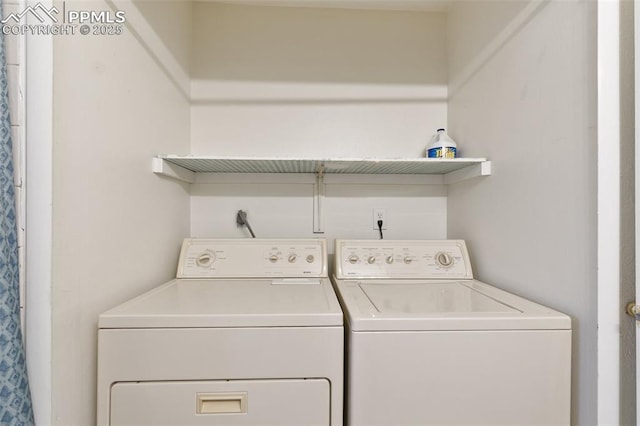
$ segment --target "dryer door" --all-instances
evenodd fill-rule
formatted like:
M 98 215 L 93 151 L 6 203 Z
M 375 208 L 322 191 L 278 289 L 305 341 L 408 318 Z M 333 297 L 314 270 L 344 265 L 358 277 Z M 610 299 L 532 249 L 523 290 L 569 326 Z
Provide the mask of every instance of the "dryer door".
M 219 425 L 231 426 L 240 425 L 288 426 L 311 425 L 326 426 L 330 424 L 330 383 L 324 379 L 295 379 L 291 380 L 256 380 L 152 382 L 126 382 L 116 383 L 111 389 L 111 407 L 110 426 L 149 426 L 170 425 L 174 426 Z

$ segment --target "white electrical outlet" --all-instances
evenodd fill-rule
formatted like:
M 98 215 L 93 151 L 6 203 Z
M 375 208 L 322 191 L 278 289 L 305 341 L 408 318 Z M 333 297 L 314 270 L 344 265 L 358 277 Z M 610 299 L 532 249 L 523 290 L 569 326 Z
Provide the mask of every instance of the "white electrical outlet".
M 374 230 L 378 230 L 378 220 L 382 220 L 383 221 L 383 225 L 382 229 L 385 230 L 387 229 L 388 225 L 387 217 L 386 213 L 386 209 L 378 208 L 374 208 L 373 211 L 373 228 Z

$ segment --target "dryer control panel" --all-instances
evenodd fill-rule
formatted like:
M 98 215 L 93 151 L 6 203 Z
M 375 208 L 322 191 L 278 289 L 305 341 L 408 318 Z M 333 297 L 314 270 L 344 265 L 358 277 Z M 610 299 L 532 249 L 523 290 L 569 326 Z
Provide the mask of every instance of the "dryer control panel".
M 335 272 L 336 278 L 342 279 L 349 278 L 412 278 L 435 279 L 472 279 L 473 275 L 466 245 L 463 240 L 336 240 L 335 260 L 336 258 Z
M 199 239 L 185 239 L 183 243 L 177 270 L 177 278 L 250 278 L 273 277 L 297 278 L 302 277 L 327 277 L 327 258 L 326 241 L 322 239 Z

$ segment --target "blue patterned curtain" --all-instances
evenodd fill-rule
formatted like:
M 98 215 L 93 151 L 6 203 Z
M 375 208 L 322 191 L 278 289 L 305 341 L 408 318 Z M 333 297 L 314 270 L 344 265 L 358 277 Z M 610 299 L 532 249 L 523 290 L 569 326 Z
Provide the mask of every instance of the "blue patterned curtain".
M 8 87 L 5 56 L 4 38 L 0 42 L 0 426 L 34 425 L 32 408 L 20 322 L 19 277 L 18 250 L 14 185 L 14 175 L 8 93 Z M 0 0 L 0 11 L 2 8 L 2 0 Z

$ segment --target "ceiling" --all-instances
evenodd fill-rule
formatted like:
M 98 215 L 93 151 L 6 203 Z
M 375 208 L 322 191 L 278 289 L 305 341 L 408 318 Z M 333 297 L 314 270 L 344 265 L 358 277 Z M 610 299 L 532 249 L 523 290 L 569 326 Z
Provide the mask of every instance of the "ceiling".
M 310 7 L 333 8 L 356 9 L 389 10 L 423 11 L 436 12 L 443 12 L 447 10 L 448 6 L 453 0 L 206 0 L 220 3 L 246 5 L 270 6 L 293 7 Z

